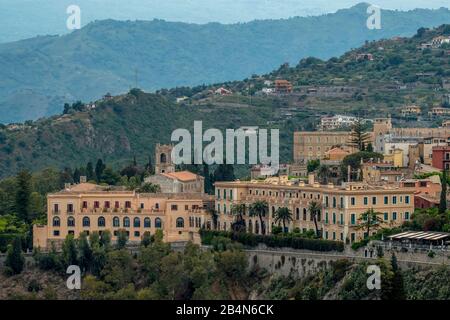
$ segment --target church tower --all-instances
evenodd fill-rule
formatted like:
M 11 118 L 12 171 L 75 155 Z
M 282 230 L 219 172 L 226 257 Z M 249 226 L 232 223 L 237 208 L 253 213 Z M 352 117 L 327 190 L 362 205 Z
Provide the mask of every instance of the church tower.
M 172 161 L 172 157 L 171 155 L 173 147 L 173 145 L 162 145 L 158 143 L 156 146 L 155 151 L 155 174 L 168 173 L 175 172 L 175 166 Z

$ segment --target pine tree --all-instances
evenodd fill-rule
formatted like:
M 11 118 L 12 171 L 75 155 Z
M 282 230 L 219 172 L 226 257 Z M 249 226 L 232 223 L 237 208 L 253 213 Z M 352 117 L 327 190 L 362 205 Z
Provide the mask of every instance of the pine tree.
M 22 246 L 21 239 L 20 237 L 16 237 L 13 241 L 13 243 L 9 246 L 6 259 L 5 262 L 5 266 L 9 268 L 13 274 L 19 274 L 22 272 L 25 262 L 25 260 L 22 251 Z
M 356 148 L 361 151 L 365 151 L 366 147 L 370 141 L 370 133 L 366 132 L 365 133 L 364 126 L 362 120 L 358 118 L 354 123 L 352 126 L 352 130 L 350 134 L 350 144 Z
M 26 170 L 19 172 L 17 176 L 16 175 L 17 187 L 15 197 L 15 210 L 19 218 L 24 222 L 31 223 L 30 212 L 29 212 L 31 189 L 31 174 Z

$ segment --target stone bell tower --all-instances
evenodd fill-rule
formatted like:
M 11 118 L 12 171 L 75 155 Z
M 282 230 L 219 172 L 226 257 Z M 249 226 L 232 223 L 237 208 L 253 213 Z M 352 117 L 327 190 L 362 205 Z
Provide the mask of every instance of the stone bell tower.
M 156 146 L 155 151 L 155 174 L 168 173 L 175 172 L 175 166 L 172 161 L 172 157 L 171 155 L 173 147 L 173 145 L 162 145 L 158 143 Z

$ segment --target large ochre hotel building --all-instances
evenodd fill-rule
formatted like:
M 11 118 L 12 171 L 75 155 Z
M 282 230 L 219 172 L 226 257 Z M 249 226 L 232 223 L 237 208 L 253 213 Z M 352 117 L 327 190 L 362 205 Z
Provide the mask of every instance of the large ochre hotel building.
M 322 208 L 318 223 L 324 239 L 343 241 L 350 243 L 364 238 L 364 231 L 356 228 L 362 213 L 371 208 L 380 213 L 385 227 L 398 226 L 410 219 L 414 209 L 414 188 L 395 186 L 373 186 L 359 182 L 348 183 L 341 186 L 329 185 L 321 185 L 311 179 L 307 182 L 293 182 L 284 177 L 280 177 L 259 181 L 250 181 L 216 182 L 215 187 L 215 197 L 200 193 L 165 193 L 147 194 L 84 183 L 68 186 L 63 190 L 48 196 L 47 225 L 35 225 L 33 229 L 34 233 L 34 246 L 47 250 L 52 242 L 58 247 L 69 233 L 77 237 L 83 232 L 90 233 L 97 231 L 101 233 L 108 229 L 111 233 L 113 241 L 117 239 L 117 230 L 126 229 L 130 243 L 139 243 L 145 231 L 154 234 L 157 229 L 162 229 L 166 242 L 200 242 L 199 231 L 202 227 L 209 228 L 213 227 L 211 209 L 214 208 L 218 214 L 217 226 L 219 230 L 229 230 L 235 218 L 230 211 L 234 204 L 250 204 L 258 200 L 266 200 L 269 206 L 269 211 L 263 219 L 270 233 L 274 224 L 274 212 L 280 207 L 287 207 L 292 211 L 293 221 L 288 224 L 289 231 L 298 228 L 303 231 L 316 229 L 308 209 L 309 204 L 313 201 L 319 202 Z M 244 216 L 248 232 L 262 233 L 259 218 Z

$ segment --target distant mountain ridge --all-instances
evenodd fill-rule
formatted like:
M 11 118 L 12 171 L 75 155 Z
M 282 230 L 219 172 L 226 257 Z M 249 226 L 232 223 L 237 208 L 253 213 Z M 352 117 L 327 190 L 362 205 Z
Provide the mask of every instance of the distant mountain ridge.
M 108 20 L 94 22 L 79 30 L 65 36 L 46 36 L 0 45 L 0 123 L 20 122 L 62 112 L 63 101 L 71 102 L 77 100 L 89 101 L 97 99 L 107 92 L 114 94 L 126 92 L 129 88 L 137 86 L 147 91 L 168 87 L 194 85 L 246 78 L 252 75 L 269 72 L 284 62 L 297 63 L 302 57 L 313 56 L 324 59 L 340 55 L 352 48 L 358 47 L 367 41 L 396 36 L 410 36 L 420 27 L 430 27 L 450 22 L 450 10 L 442 8 L 437 10 L 418 9 L 406 12 L 382 10 L 382 30 L 369 30 L 366 26 L 368 4 L 360 4 L 349 9 L 340 10 L 336 13 L 313 17 L 255 21 L 247 23 L 226 25 L 213 23 L 203 25 L 167 22 L 161 20 L 128 22 Z

